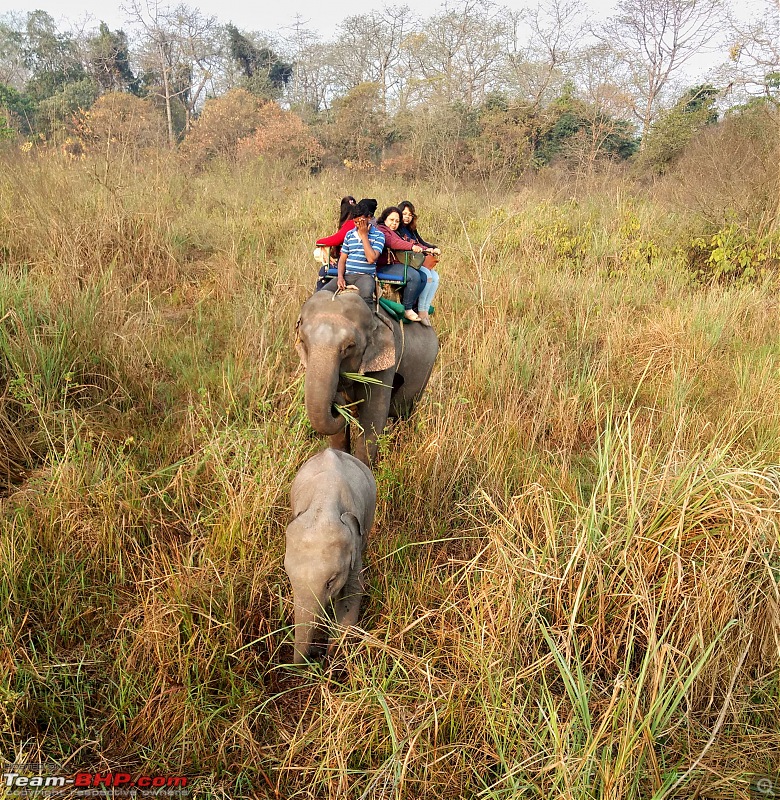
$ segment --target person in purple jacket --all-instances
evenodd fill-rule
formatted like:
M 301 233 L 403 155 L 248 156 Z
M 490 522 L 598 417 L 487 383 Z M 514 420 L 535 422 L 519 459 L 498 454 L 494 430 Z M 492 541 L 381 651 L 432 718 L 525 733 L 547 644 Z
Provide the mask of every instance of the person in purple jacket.
M 385 273 L 396 273 L 400 275 L 403 271 L 403 266 L 394 261 L 391 251 L 396 250 L 423 252 L 424 248 L 399 236 L 397 232 L 401 222 L 401 211 L 396 207 L 387 207 L 380 215 L 377 220 L 377 227 L 385 236 L 385 247 L 377 262 L 378 270 Z M 406 271 L 407 281 L 402 294 L 402 301 L 404 308 L 404 315 L 408 320 L 419 322 L 423 319 L 414 311 L 414 307 L 423 289 L 423 280 L 420 272 L 413 267 L 408 266 Z
M 417 244 L 426 250 L 427 254 L 420 271 L 426 279 L 418 301 L 419 315 L 423 324 L 431 326 L 428 311 L 439 285 L 439 275 L 435 268 L 438 262 L 441 251 L 438 247 L 425 241 L 417 230 L 417 214 L 412 203 L 408 201 L 403 201 L 398 206 L 401 216 L 401 225 L 397 233 L 407 241 Z

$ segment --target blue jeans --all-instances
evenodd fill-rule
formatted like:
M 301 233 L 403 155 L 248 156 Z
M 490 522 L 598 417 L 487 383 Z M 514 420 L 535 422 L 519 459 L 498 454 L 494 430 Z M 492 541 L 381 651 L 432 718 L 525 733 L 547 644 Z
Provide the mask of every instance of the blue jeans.
M 424 285 L 424 278 L 418 270 L 412 267 L 407 267 L 407 281 L 402 293 L 402 303 L 405 310 L 409 310 L 413 308 L 419 297 Z M 381 273 L 402 278 L 404 270 L 404 265 L 396 263 L 382 268 Z
M 427 279 L 427 280 L 418 300 L 419 309 L 424 312 L 428 311 L 439 285 L 439 276 L 437 271 L 426 267 L 421 267 L 420 270 Z

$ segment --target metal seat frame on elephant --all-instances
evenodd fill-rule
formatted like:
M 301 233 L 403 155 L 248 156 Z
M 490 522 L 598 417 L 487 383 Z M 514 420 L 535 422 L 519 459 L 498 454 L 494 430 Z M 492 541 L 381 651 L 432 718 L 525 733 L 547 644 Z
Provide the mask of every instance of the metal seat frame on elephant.
M 418 268 L 423 265 L 425 254 L 411 251 L 397 250 L 389 250 L 394 259 L 393 264 L 397 263 L 403 265 L 404 268 L 402 276 L 385 273 L 380 272 L 377 268 L 377 279 L 380 284 L 391 286 L 396 289 L 403 288 L 407 282 L 407 273 L 409 267 Z M 338 276 L 338 270 L 337 266 L 329 266 L 325 272 L 324 277 L 332 278 Z M 329 264 L 333 263 L 330 258 L 330 254 L 331 248 L 326 248 L 322 247 L 323 256 L 328 259 Z
M 398 275 L 383 273 L 377 270 L 376 279 L 380 285 L 384 289 L 389 287 L 400 295 L 402 289 L 406 286 L 408 267 L 419 268 L 423 263 L 426 254 L 407 250 L 389 250 L 394 261 L 391 263 L 403 265 L 403 275 Z M 331 248 L 321 248 L 324 257 L 330 266 L 324 272 L 324 278 L 333 278 L 338 276 L 338 266 L 332 266 L 333 262 L 330 258 Z M 399 308 L 389 307 L 383 303 L 384 308 L 394 319 L 399 320 L 402 316 L 403 309 L 397 302 L 389 301 Z

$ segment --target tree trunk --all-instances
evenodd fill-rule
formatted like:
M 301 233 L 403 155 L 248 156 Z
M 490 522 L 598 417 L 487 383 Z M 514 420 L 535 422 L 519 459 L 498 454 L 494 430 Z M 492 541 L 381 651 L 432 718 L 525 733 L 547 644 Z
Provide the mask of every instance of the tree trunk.
M 169 83 L 168 68 L 165 62 L 165 57 L 162 45 L 161 43 L 159 47 L 161 68 L 162 67 L 164 91 L 166 113 L 168 136 L 169 146 L 173 147 L 175 143 L 172 120 L 171 101 L 170 85 Z

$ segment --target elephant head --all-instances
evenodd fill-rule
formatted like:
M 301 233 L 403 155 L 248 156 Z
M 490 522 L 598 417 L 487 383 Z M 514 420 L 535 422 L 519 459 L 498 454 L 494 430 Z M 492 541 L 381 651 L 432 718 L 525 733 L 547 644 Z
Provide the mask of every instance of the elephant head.
M 346 372 L 361 373 L 379 372 L 394 366 L 396 358 L 395 343 L 392 327 L 372 311 L 364 300 L 355 292 L 335 294 L 323 291 L 314 294 L 303 306 L 297 326 L 296 349 L 306 370 L 305 389 L 305 402 L 308 417 L 314 429 L 321 434 L 332 436 L 341 433 L 345 424 L 344 418 L 333 410 L 333 406 L 340 388 L 345 388 L 341 374 Z
M 327 631 L 324 621 L 327 614 L 336 604 L 353 571 L 361 568 L 361 530 L 357 518 L 349 512 L 344 512 L 337 517 L 328 519 L 317 519 L 312 515 L 303 514 L 292 521 L 286 530 L 287 545 L 284 565 L 293 589 L 295 625 L 295 663 L 301 663 L 309 657 L 313 646 L 322 645 L 327 642 Z
M 363 590 L 361 575 L 363 553 L 373 520 L 376 498 L 376 485 L 372 474 L 365 466 L 348 454 L 328 449 L 309 460 L 298 473 L 291 489 L 292 506 L 294 517 L 286 530 L 286 548 L 284 565 L 293 589 L 295 624 L 295 663 L 301 663 L 311 655 L 313 647 L 327 643 L 326 615 L 332 609 L 339 624 L 352 625 L 357 621 Z

